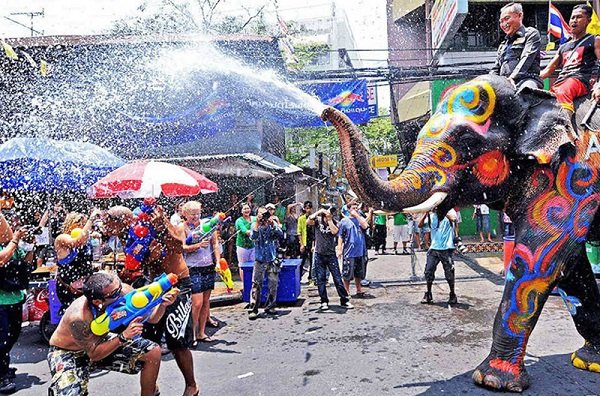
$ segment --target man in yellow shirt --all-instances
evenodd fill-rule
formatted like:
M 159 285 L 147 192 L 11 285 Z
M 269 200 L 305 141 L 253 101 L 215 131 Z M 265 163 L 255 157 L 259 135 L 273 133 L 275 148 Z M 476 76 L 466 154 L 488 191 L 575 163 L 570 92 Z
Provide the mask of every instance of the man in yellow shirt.
M 307 218 L 312 214 L 313 206 L 312 201 L 305 201 L 303 207 L 303 214 L 298 219 L 298 224 L 297 231 L 299 236 L 300 250 L 302 260 L 301 273 L 301 279 L 304 273 L 308 272 L 308 279 L 309 281 L 313 279 L 312 275 L 313 269 L 312 263 L 313 255 L 312 249 L 314 240 L 314 231 L 313 226 L 307 226 Z

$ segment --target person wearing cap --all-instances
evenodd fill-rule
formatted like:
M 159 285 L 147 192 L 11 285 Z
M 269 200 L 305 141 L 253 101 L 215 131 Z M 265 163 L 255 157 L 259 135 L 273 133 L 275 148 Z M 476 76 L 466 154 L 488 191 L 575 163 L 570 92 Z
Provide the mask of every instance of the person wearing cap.
M 273 219 L 273 221 L 277 222 L 280 226 L 281 225 L 281 221 L 275 213 L 276 207 L 276 205 L 272 203 L 269 203 L 265 205 L 265 207 L 268 211 L 271 216 L 275 216 Z

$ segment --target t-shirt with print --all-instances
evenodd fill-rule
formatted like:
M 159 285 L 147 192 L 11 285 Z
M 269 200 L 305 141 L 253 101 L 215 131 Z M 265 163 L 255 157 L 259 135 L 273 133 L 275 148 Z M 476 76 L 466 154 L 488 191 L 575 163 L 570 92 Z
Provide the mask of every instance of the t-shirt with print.
M 595 40 L 595 36 L 587 33 L 582 39 L 569 41 L 560 46 L 558 53 L 561 59 L 562 69 L 554 84 L 558 84 L 564 80 L 570 77 L 576 78 L 589 88 L 591 78 L 596 69 Z
M 366 249 L 365 237 L 361 227 L 356 218 L 343 217 L 339 225 L 338 237 L 342 238 L 343 242 L 343 257 L 346 258 L 362 257 Z
M 321 255 L 336 255 L 335 249 L 337 241 L 336 240 L 337 234 L 332 234 L 329 224 L 326 222 L 322 222 L 320 217 L 315 220 L 315 252 Z M 338 225 L 335 219 L 332 219 L 333 223 L 337 226 Z
M 376 214 L 374 218 L 374 224 L 379 225 L 386 225 L 386 216 L 382 214 Z

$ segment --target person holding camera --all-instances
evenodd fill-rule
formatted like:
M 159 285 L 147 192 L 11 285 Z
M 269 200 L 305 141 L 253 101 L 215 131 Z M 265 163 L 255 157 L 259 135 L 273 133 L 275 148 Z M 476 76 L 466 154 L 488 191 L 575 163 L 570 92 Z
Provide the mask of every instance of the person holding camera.
M 30 265 L 33 260 L 33 251 L 25 252 L 18 246 L 22 239 L 33 239 L 33 235 L 28 235 L 27 229 L 23 227 L 14 232 L 0 211 L 0 393 L 11 393 L 16 390 L 15 377 L 15 369 L 9 369 L 10 353 L 20 334 L 22 321 L 22 309 L 25 298 L 25 290 L 28 286 Z
M 340 299 L 341 306 L 347 309 L 354 308 L 350 301 L 350 297 L 343 283 L 336 254 L 336 237 L 339 230 L 337 221 L 334 218 L 336 211 L 335 207 L 327 205 L 320 209 L 315 213 L 310 215 L 307 220 L 307 224 L 315 227 L 315 240 L 314 269 L 317 286 L 321 302 L 320 310 L 327 310 L 329 302 L 326 285 L 327 281 L 327 270 L 331 272 L 336 289 Z
M 270 314 L 276 314 L 275 310 L 277 291 L 279 280 L 279 274 L 281 270 L 281 265 L 277 258 L 277 242 L 283 235 L 280 225 L 275 216 L 270 214 L 268 210 L 264 207 L 258 208 L 257 221 L 253 223 L 251 227 L 252 233 L 251 238 L 254 242 L 255 246 L 255 260 L 253 270 L 253 278 L 249 309 L 249 319 L 254 321 L 258 316 L 258 311 L 261 301 L 262 285 L 265 272 L 267 273 L 268 281 L 268 296 L 265 305 L 265 313 Z
M 425 269 L 425 277 L 427 284 L 427 289 L 421 302 L 423 304 L 429 304 L 433 303 L 432 290 L 433 281 L 435 280 L 435 272 L 440 261 L 443 266 L 445 277 L 450 289 L 448 304 L 452 305 L 457 304 L 457 298 L 455 292 L 455 272 L 453 258 L 453 254 L 455 247 L 455 236 L 453 223 L 456 221 L 456 213 L 454 209 L 450 209 L 446 215 L 440 220 L 436 212 L 431 212 L 429 216 L 425 215 L 420 220 L 420 225 L 424 224 L 428 217 L 432 235 L 430 248 L 427 253 L 427 259 Z
M 345 212 L 344 218 L 340 221 L 338 235 L 338 243 L 336 247 L 336 255 L 342 258 L 342 276 L 345 288 L 350 294 L 350 283 L 353 278 L 356 286 L 356 294 L 359 298 L 364 297 L 361 281 L 365 279 L 366 269 L 366 244 L 364 232 L 369 226 L 367 218 L 363 217 L 359 211 L 359 206 L 357 201 L 352 201 L 347 204 L 347 208 L 342 212 Z

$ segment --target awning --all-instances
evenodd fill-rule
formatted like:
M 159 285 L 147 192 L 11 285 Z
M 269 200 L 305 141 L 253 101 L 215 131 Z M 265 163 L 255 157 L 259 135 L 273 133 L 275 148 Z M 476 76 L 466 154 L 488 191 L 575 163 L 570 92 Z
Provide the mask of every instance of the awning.
M 400 122 L 411 120 L 422 116 L 430 110 L 430 91 L 429 82 L 419 82 L 414 85 L 398 102 L 397 106 L 398 110 L 398 118 Z
M 221 154 L 183 157 L 167 158 L 160 159 L 163 161 L 171 162 L 187 166 L 200 171 L 205 174 L 242 177 L 271 178 L 275 175 L 301 173 L 302 169 L 268 152 L 259 152 L 257 153 L 243 153 Z
M 392 4 L 392 14 L 394 22 L 421 6 L 425 3 L 424 0 L 394 0 Z

